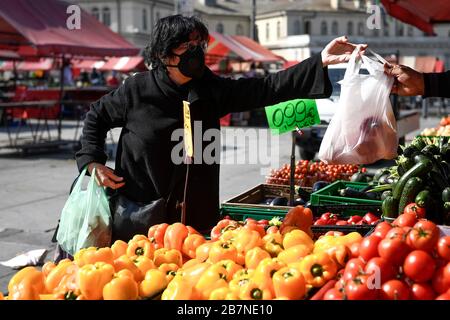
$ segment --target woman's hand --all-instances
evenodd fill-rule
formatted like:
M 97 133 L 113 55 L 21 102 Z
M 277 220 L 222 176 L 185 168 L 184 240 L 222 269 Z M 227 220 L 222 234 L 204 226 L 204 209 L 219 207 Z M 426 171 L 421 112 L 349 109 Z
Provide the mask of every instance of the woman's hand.
M 403 65 L 397 65 L 385 64 L 385 72 L 386 74 L 394 77 L 395 81 L 391 92 L 398 95 L 403 96 L 409 96 L 424 95 L 424 78 L 422 73 Z
M 102 186 L 108 187 L 113 189 L 117 189 L 121 187 L 126 183 L 124 182 L 123 181 L 123 177 L 116 176 L 113 171 L 113 170 L 99 163 L 97 163 L 93 162 L 88 165 L 88 170 L 91 175 L 94 168 L 95 166 L 96 172 L 96 180 L 99 185 Z
M 322 62 L 324 67 L 332 64 L 337 64 L 347 62 L 349 61 L 351 55 L 355 48 L 359 47 L 360 52 L 359 53 L 360 55 L 364 54 L 368 44 L 356 45 L 348 42 L 348 38 L 345 36 L 332 40 L 322 51 L 321 54 L 322 58 Z

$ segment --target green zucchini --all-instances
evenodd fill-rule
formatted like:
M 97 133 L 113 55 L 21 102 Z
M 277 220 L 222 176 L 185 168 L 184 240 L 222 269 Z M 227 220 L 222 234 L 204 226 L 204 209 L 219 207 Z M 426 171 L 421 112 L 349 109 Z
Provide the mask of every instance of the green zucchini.
M 405 207 L 410 203 L 414 202 L 417 195 L 420 191 L 421 190 L 423 185 L 423 181 L 421 178 L 417 177 L 411 177 L 406 183 L 404 187 L 399 201 L 399 205 L 398 210 L 399 214 L 403 213 Z
M 429 202 L 431 199 L 431 194 L 429 190 L 421 190 L 417 195 L 415 199 L 415 203 L 420 207 L 422 208 L 426 208 L 427 207 Z
M 392 196 L 392 190 L 387 190 L 383 192 L 381 196 L 381 200 L 385 200 L 388 196 Z
M 450 187 L 445 188 L 442 192 L 442 201 L 445 202 L 450 202 Z
M 410 145 L 403 150 L 403 154 L 404 156 L 409 158 L 410 157 L 416 152 L 422 150 L 417 148 L 413 145 Z
M 398 201 L 391 196 L 387 196 L 382 203 L 382 217 L 393 218 L 399 217 L 398 216 Z
M 435 171 L 436 170 L 431 170 L 429 173 L 430 178 L 434 181 L 440 190 L 442 190 L 449 186 L 449 184 L 440 173 Z
M 418 137 L 416 137 L 416 139 L 415 137 L 411 143 L 415 148 L 416 146 L 416 149 L 421 150 L 426 146 L 426 144 L 422 138 Z
M 423 160 L 417 163 L 410 169 L 400 178 L 396 184 L 394 189 L 393 190 L 393 197 L 398 201 L 399 201 L 403 191 L 403 189 L 406 183 L 410 178 L 423 175 L 430 171 L 432 167 L 432 162 L 428 159 L 423 159 Z
M 422 153 L 426 155 L 436 155 L 440 153 L 440 148 L 433 144 L 429 145 L 428 145 L 421 150 Z

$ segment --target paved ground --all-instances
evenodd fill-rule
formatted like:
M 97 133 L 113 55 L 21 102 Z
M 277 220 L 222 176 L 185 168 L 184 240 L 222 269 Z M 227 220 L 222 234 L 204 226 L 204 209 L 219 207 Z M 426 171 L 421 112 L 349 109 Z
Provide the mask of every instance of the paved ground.
M 49 250 L 46 260 L 52 259 L 54 246 L 50 241 L 62 208 L 67 198 L 70 186 L 77 173 L 75 162 L 73 158 L 73 152 L 70 148 L 41 154 L 24 156 L 19 153 L 15 153 L 10 150 L 0 150 L 0 213 L 0 261 L 7 260 L 21 253 L 34 249 L 45 248 Z M 261 174 L 261 164 L 240 165 L 236 164 L 222 164 L 221 171 L 220 198 L 224 201 L 264 181 L 264 174 Z M 245 150 L 256 150 L 259 143 L 267 140 L 267 130 L 261 130 L 248 140 L 246 145 L 235 146 L 232 142 L 236 132 L 231 129 L 225 129 L 222 138 L 224 143 L 223 162 L 228 162 L 237 156 L 242 156 Z M 291 143 L 289 135 L 282 135 L 279 141 L 279 157 L 275 157 L 279 164 L 288 163 Z M 0 266 L 0 291 L 5 292 L 9 280 L 16 270 Z M 75 133 L 73 124 L 64 124 L 63 131 L 63 138 L 72 139 Z M 436 126 L 439 118 L 429 118 L 421 122 L 421 128 Z M 0 141 L 5 141 L 7 137 L 4 128 L 0 128 Z M 119 131 L 117 130 L 112 134 L 117 142 Z M 414 137 L 416 131 L 406 138 Z M 269 147 L 266 154 L 274 150 Z M 278 167 L 274 161 L 272 167 Z M 242 132 L 236 136 L 242 137 Z M 113 166 L 112 161 L 107 164 Z

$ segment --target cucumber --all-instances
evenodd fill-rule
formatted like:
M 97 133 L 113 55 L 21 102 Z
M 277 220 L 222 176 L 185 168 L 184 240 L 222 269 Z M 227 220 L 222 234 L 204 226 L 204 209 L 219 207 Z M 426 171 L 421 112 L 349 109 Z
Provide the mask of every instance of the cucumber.
M 423 181 L 421 178 L 417 177 L 411 177 L 406 183 L 404 188 L 403 189 L 399 204 L 398 210 L 399 214 L 403 213 L 405 207 L 410 203 L 414 202 L 417 195 L 420 191 L 421 190 L 423 185 Z
M 415 203 L 420 207 L 423 208 L 427 207 L 429 202 L 431 199 L 431 194 L 429 190 L 421 190 L 417 195 L 415 199 Z
M 399 217 L 398 216 L 398 211 L 397 213 L 398 207 L 398 201 L 391 196 L 387 196 L 382 203 L 382 217 L 393 218 Z
M 385 200 L 388 196 L 392 196 L 392 192 L 391 190 L 387 190 L 383 192 L 381 196 L 381 200 Z
M 442 201 L 445 202 L 450 202 L 450 187 L 445 188 L 442 192 Z
M 431 170 L 432 166 L 432 162 L 428 159 L 424 159 L 417 163 L 410 169 L 400 178 L 396 184 L 394 189 L 393 190 L 393 197 L 398 201 L 399 201 L 405 185 L 408 180 L 413 177 L 420 176 L 427 173 L 427 172 Z

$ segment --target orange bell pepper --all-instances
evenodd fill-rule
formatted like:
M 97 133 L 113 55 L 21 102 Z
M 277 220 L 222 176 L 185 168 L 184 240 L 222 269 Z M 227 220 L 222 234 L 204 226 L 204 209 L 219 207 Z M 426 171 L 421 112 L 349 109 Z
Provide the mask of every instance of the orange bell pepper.
M 298 245 L 293 246 L 283 251 L 276 257 L 287 265 L 291 263 L 300 262 L 301 260 L 312 252 L 311 248 L 307 246 L 302 244 L 298 244 Z
M 39 300 L 40 298 L 40 293 L 29 278 L 24 278 L 20 283 L 13 285 L 9 293 L 8 299 L 11 300 Z
M 68 281 L 69 283 L 72 278 L 76 278 L 79 268 L 77 265 L 70 261 L 61 261 L 58 265 L 51 270 L 45 279 L 45 285 L 47 293 L 60 293 L 67 290 L 68 291 L 75 288 L 67 288 Z
M 306 291 L 306 287 L 305 280 L 302 273 L 298 270 L 294 268 L 290 267 L 284 267 L 279 270 L 274 274 L 273 279 L 274 291 L 277 298 L 281 297 L 285 297 L 292 300 L 296 300 L 304 298 Z
M 144 277 L 144 276 L 141 271 L 135 264 L 131 258 L 127 255 L 123 255 L 114 261 L 114 268 L 116 272 L 117 273 L 125 269 L 130 271 L 133 276 L 133 277 L 136 282 L 141 282 Z
M 166 231 L 169 224 L 165 223 L 161 223 L 163 224 L 158 224 L 153 226 L 149 228 L 148 234 L 148 238 L 153 245 L 155 249 L 159 249 L 164 247 L 164 236 Z
M 161 296 L 161 300 L 192 300 L 195 296 L 193 287 L 188 280 L 181 276 L 182 275 L 178 275 L 171 281 L 170 281 L 167 287 L 163 292 Z
M 78 270 L 77 279 L 77 283 L 81 293 L 86 299 L 91 300 L 98 300 L 102 299 L 103 295 L 103 290 L 104 286 L 112 280 L 114 276 L 115 271 L 113 266 L 109 264 L 102 262 L 98 262 L 93 265 L 89 264 L 82 267 Z
M 311 285 L 314 287 L 321 287 L 329 280 L 333 279 L 336 275 L 337 271 L 337 267 L 336 263 L 332 260 L 328 254 L 324 252 L 318 252 L 305 257 L 300 263 L 301 265 L 301 271 L 305 279 L 307 284 Z
M 113 256 L 114 260 L 120 257 L 121 256 L 126 254 L 128 247 L 128 243 L 125 242 L 121 240 L 116 240 L 111 247 L 112 253 L 113 251 Z
M 178 269 L 179 271 L 179 267 L 177 264 L 171 263 L 163 263 L 158 267 L 158 271 L 159 270 L 165 274 L 167 279 L 169 282 L 174 278 L 177 273 Z
M 186 238 L 183 243 L 182 248 L 182 253 L 186 256 L 192 259 L 196 257 L 196 249 L 201 245 L 206 242 L 206 240 L 202 235 L 198 234 L 191 234 L 186 237 Z
M 228 259 L 226 260 L 222 260 L 216 263 L 216 265 L 218 265 L 224 267 L 227 272 L 226 275 L 226 280 L 229 281 L 232 279 L 235 273 L 243 269 L 243 267 L 234 261 Z
M 183 224 L 181 223 L 175 223 L 167 227 L 164 238 L 164 248 L 171 249 L 175 249 L 181 252 L 183 243 L 186 237 L 188 236 L 189 232 L 188 228 Z
M 242 266 L 246 265 L 245 264 L 245 253 L 241 252 L 238 252 L 237 255 L 236 259 L 236 263 Z
M 236 261 L 237 255 L 237 250 L 235 246 L 228 242 L 226 242 L 216 241 L 212 246 L 209 252 L 209 261 L 213 263 L 220 262 L 218 261 L 230 259 L 231 260 Z
M 211 241 L 217 241 L 225 231 L 230 230 L 237 229 L 239 226 L 238 222 L 230 219 L 224 219 L 219 221 L 215 227 L 211 230 Z
M 202 275 L 212 264 L 211 264 L 207 262 L 203 262 L 187 268 L 180 269 L 177 274 L 181 274 L 184 278 L 188 280 L 192 286 L 195 286 Z
M 161 264 L 166 263 L 173 263 L 181 267 L 183 263 L 182 260 L 182 255 L 180 251 L 175 249 L 162 248 L 155 251 L 153 261 L 158 268 Z
M 194 259 L 190 259 L 185 262 L 182 266 L 183 269 L 187 269 L 195 265 L 202 263 L 203 262 L 195 258 Z
M 8 291 L 11 292 L 14 286 L 18 286 L 21 282 L 28 279 L 30 284 L 33 284 L 34 290 L 37 294 L 41 293 L 45 293 L 46 291 L 44 280 L 44 274 L 40 271 L 33 267 L 25 267 L 16 273 L 10 280 L 8 284 Z M 25 285 L 26 286 L 29 284 Z
M 258 232 L 261 238 L 265 236 L 266 234 L 264 227 L 258 224 L 256 221 L 252 220 L 247 220 L 242 230 L 250 230 Z
M 4 300 L 4 296 L 0 291 L 0 300 Z
M 283 246 L 285 250 L 296 245 L 303 245 L 307 246 L 310 250 L 311 252 L 314 248 L 314 242 L 310 236 L 305 232 L 303 230 L 297 229 L 289 232 L 284 235 L 283 242 Z
M 133 239 L 128 242 L 128 247 L 126 253 L 129 257 L 138 256 L 144 256 L 150 259 L 153 259 L 154 252 L 154 248 L 151 242 L 145 236 L 145 239 L 139 239 L 133 240 L 137 237 L 135 236 Z
M 101 248 L 94 247 L 90 247 L 85 249 L 80 250 L 76 255 L 75 253 L 74 259 L 75 263 L 80 267 L 81 267 L 87 264 L 94 264 L 97 262 L 104 262 L 112 265 L 114 262 L 114 256 L 111 248 L 107 247 Z
M 272 257 L 277 257 L 279 253 L 283 251 L 284 249 L 282 244 L 283 240 L 283 236 L 278 232 L 277 233 L 273 233 L 265 235 L 262 240 L 263 240 L 263 246 L 264 250 L 268 252 Z
M 213 246 L 215 242 L 205 242 L 205 243 L 199 246 L 196 250 L 196 259 L 197 259 L 202 262 L 206 261 L 208 259 L 210 250 L 212 246 Z
M 313 222 L 313 216 L 312 212 L 309 208 L 305 208 L 302 206 L 296 206 L 288 211 L 286 215 L 280 228 L 280 233 L 283 235 L 288 231 L 293 229 L 288 227 L 296 227 L 302 230 L 308 234 L 312 239 L 313 235 L 311 229 Z
M 115 274 L 114 278 L 108 283 L 103 287 L 103 296 L 104 300 L 137 300 L 139 291 L 138 285 L 134 279 L 127 270 L 122 270 Z
M 168 281 L 165 273 L 157 269 L 150 269 L 145 275 L 144 279 L 139 285 L 139 293 L 140 297 L 147 299 L 155 299 L 159 297 L 166 288 L 169 282 Z
M 153 269 L 157 268 L 156 267 L 153 261 L 147 257 L 145 256 L 133 256 L 135 257 L 131 257 L 131 259 L 136 266 L 140 271 L 142 275 L 143 276 L 139 278 L 144 278 L 144 277 L 148 270 Z
M 246 229 L 244 228 L 238 231 L 234 242 L 233 243 L 237 250 L 240 252 L 246 253 L 249 250 L 253 248 L 262 246 L 263 242 L 259 233 L 256 231 L 252 229 Z
M 250 269 L 254 269 L 258 266 L 261 261 L 267 258 L 271 258 L 271 256 L 268 252 L 264 250 L 259 247 L 255 247 L 255 248 L 248 250 L 245 256 L 245 264 L 246 268 Z
M 240 291 L 239 294 L 239 298 L 243 300 L 269 300 L 273 299 L 273 293 L 268 289 L 262 286 L 258 282 L 251 279 L 250 281 L 242 286 Z
M 274 273 L 287 265 L 277 258 L 266 258 L 260 262 L 255 271 L 252 278 L 261 288 L 268 289 L 271 293 L 273 297 L 274 294 L 273 280 L 272 278 Z
M 200 232 L 199 232 L 194 228 L 191 226 L 186 226 L 186 227 L 188 231 L 188 235 L 192 235 L 194 234 L 201 235 Z
M 218 240 L 224 242 L 229 242 L 233 244 L 237 235 L 237 234 L 240 229 L 233 229 L 225 231 L 221 234 L 221 235 Z
M 56 266 L 56 264 L 50 261 L 47 262 L 43 265 L 42 270 L 41 270 L 44 275 L 44 277 L 47 277 L 51 270 L 55 268 Z
M 212 291 L 218 288 L 224 287 L 228 287 L 227 278 L 227 271 L 224 267 L 219 264 L 214 264 L 207 269 L 200 277 L 195 287 L 195 288 L 201 296 L 202 299 L 208 299 Z
M 351 259 L 352 255 L 352 253 L 349 247 L 345 245 L 341 244 L 333 246 L 325 251 L 337 265 L 338 269 L 345 267 L 346 263 Z
M 212 291 L 209 297 L 209 300 L 238 300 L 239 298 L 237 294 L 233 292 L 227 287 L 220 287 L 222 288 L 218 288 Z

